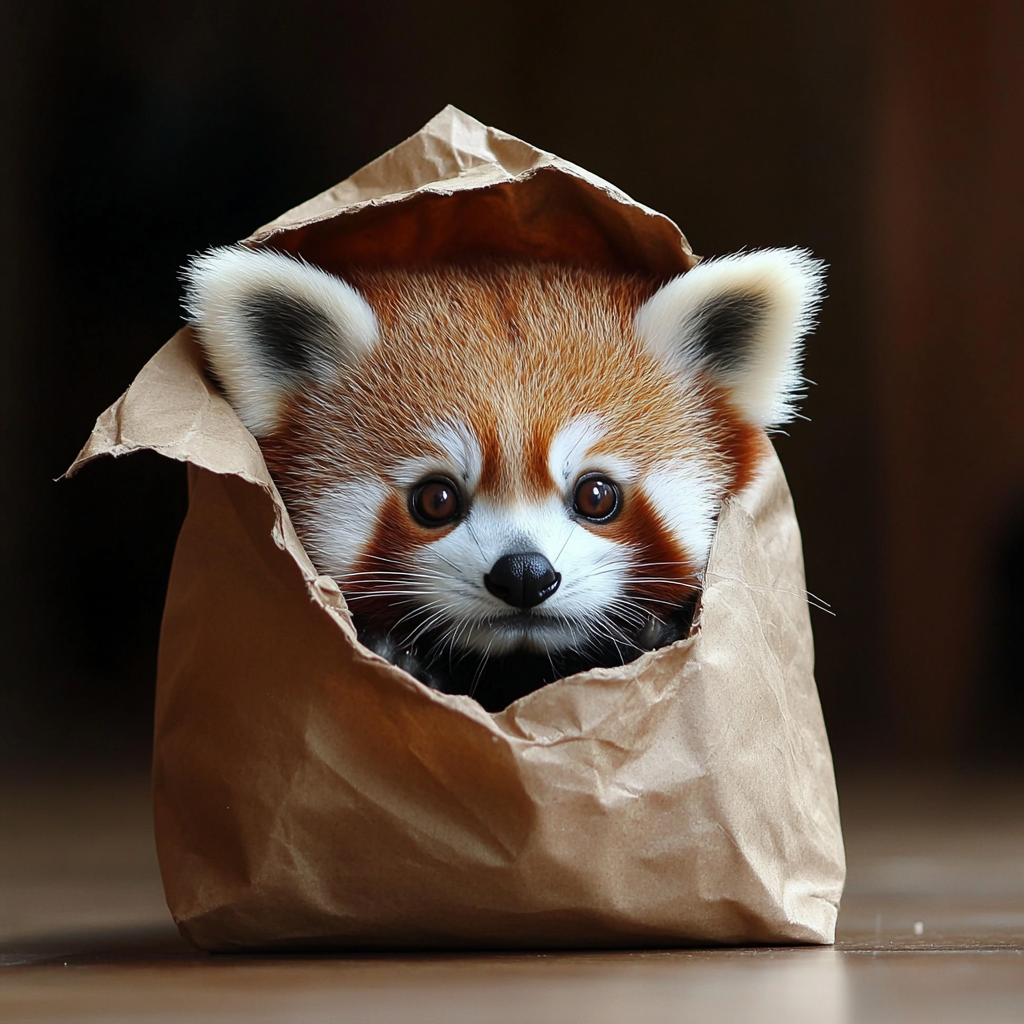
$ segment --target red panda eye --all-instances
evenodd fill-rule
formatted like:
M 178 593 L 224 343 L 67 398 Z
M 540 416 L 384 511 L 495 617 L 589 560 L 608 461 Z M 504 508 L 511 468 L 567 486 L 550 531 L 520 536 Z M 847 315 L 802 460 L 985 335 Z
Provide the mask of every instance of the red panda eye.
M 574 493 L 573 506 L 578 514 L 594 522 L 606 522 L 612 519 L 620 510 L 622 502 L 621 493 L 617 485 L 612 481 L 600 474 L 592 473 L 584 476 L 577 482 Z
M 416 486 L 410 496 L 410 510 L 414 518 L 423 525 L 434 527 L 444 525 L 455 519 L 460 514 L 461 506 L 458 490 L 452 481 L 445 478 L 431 478 Z

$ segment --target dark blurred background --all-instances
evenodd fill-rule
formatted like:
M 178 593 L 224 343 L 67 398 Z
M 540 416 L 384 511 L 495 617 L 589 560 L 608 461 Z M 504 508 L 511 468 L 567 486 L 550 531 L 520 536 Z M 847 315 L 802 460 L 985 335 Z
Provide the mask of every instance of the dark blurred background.
M 3 575 L 0 763 L 9 774 L 142 766 L 147 760 L 161 597 L 186 500 L 184 469 L 150 454 L 92 465 L 72 481 L 56 483 L 102 411 L 179 324 L 177 270 L 189 253 L 234 240 L 337 181 L 410 134 L 446 103 L 584 166 L 675 219 L 702 255 L 775 244 L 808 246 L 831 265 L 828 302 L 809 351 L 807 417 L 777 442 L 802 516 L 810 590 L 832 604 L 836 616 L 814 612 L 820 689 L 839 769 L 898 761 L 972 763 L 1020 758 L 1024 713 L 1024 308 L 1018 294 L 1024 275 L 1024 6 L 1017 0 L 894 0 L 871 7 L 851 0 L 701 3 L 659 0 L 637 9 L 605 2 L 386 3 L 153 0 L 149 3 L 1 0 L 0 280 L 3 333 L 0 345 L 0 555 Z

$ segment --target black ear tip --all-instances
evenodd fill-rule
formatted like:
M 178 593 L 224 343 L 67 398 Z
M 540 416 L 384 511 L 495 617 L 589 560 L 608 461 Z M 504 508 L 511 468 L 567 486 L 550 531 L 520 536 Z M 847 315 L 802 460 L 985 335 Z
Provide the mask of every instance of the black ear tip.
M 313 371 L 317 353 L 328 348 L 335 331 L 329 319 L 322 310 L 300 298 L 281 291 L 268 290 L 250 295 L 240 306 L 239 316 L 245 325 L 254 345 L 258 348 L 267 366 L 281 375 L 299 377 L 308 375 Z
M 767 295 L 756 292 L 727 294 L 710 299 L 695 312 L 695 332 L 705 357 L 723 370 L 734 370 L 742 366 L 764 328 L 770 314 L 770 301 Z

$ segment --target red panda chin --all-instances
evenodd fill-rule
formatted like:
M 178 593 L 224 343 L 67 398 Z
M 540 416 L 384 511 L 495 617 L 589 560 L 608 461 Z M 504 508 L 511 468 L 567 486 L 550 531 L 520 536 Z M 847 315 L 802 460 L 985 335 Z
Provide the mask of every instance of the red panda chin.
M 748 484 L 769 446 L 763 429 L 789 415 L 798 376 L 800 336 L 811 325 L 822 270 L 805 252 L 773 250 L 714 261 L 668 283 L 578 267 L 525 263 L 349 271 L 344 281 L 275 252 L 215 249 L 188 268 L 188 308 L 212 367 L 237 411 L 255 435 L 312 562 L 340 583 L 362 642 L 432 687 L 475 696 L 491 709 L 564 675 L 599 666 L 619 665 L 687 635 L 722 501 Z
M 615 642 L 591 635 L 584 647 L 564 649 L 557 652 L 534 649 L 530 643 L 509 649 L 502 655 L 483 655 L 476 651 L 454 651 L 424 635 L 405 647 L 397 644 L 394 633 L 381 633 L 371 624 L 362 624 L 359 615 L 354 616 L 360 638 L 365 645 L 432 688 L 446 693 L 470 695 L 489 711 L 501 711 L 514 701 L 554 681 L 594 668 L 611 668 L 630 663 L 648 652 L 684 639 L 690 631 L 698 596 L 695 592 L 691 598 L 674 609 L 666 621 L 650 614 L 641 628 Z

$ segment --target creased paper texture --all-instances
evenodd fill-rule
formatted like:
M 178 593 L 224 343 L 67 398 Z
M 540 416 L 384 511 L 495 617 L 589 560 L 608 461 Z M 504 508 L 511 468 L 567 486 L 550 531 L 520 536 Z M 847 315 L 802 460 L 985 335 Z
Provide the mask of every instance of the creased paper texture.
M 123 398 L 102 415 L 78 461 L 147 448 L 190 464 L 190 509 L 176 550 L 161 636 L 154 752 L 156 839 L 169 906 L 183 933 L 201 948 L 217 950 L 331 947 L 557 947 L 832 941 L 845 871 L 833 771 L 815 685 L 799 531 L 781 466 L 774 460 L 721 514 L 695 630 L 688 639 L 621 668 L 596 670 L 556 682 L 492 716 L 469 698 L 431 691 L 357 643 L 338 586 L 317 572 L 302 549 L 255 442 L 204 375 L 199 350 L 185 329 L 152 358 Z M 416 135 L 343 182 L 254 233 L 248 244 L 271 245 L 338 273 L 355 264 L 509 257 L 557 260 L 674 276 L 696 263 L 678 227 L 586 172 L 448 108 Z

